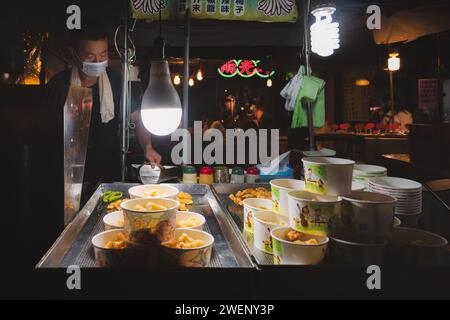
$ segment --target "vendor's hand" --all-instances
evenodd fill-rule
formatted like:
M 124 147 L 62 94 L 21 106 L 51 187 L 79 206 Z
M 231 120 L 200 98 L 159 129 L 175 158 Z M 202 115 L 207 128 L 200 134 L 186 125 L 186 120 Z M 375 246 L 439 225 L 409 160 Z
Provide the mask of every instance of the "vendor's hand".
M 145 157 L 149 162 L 153 169 L 155 165 L 156 164 L 160 164 L 160 163 L 162 159 L 161 155 L 154 149 L 151 147 L 147 147 L 145 150 Z

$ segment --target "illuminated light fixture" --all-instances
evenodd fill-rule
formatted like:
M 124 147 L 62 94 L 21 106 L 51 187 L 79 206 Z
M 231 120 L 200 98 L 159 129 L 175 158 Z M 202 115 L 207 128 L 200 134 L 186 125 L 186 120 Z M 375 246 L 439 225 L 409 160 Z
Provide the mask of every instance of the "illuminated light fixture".
M 336 49 L 340 48 L 339 41 L 339 23 L 335 22 L 332 22 L 332 15 L 336 10 L 335 4 L 325 4 L 314 8 L 310 13 L 315 16 L 316 20 L 311 26 L 311 48 L 312 52 L 324 57 L 332 55 Z
M 181 121 L 182 113 L 181 101 L 172 83 L 170 74 L 168 61 L 164 58 L 164 41 L 161 37 L 155 38 L 155 47 L 159 49 L 161 54 L 155 59 L 151 63 L 149 84 L 144 93 L 141 106 L 141 119 L 145 128 L 154 135 L 162 136 L 170 134 L 177 129 Z
M 179 85 L 181 83 L 181 79 L 179 75 L 178 74 L 174 76 L 174 78 L 173 82 L 175 85 Z
M 370 85 L 370 81 L 366 79 L 359 79 L 355 81 L 355 85 L 361 87 L 368 86 Z
M 201 70 L 199 69 L 196 76 L 197 80 L 199 81 L 203 80 L 203 75 Z
M 266 86 L 268 87 L 272 87 L 273 84 L 271 79 L 269 79 L 271 78 L 267 79 Z
M 398 71 L 400 68 L 400 61 L 399 54 L 398 52 L 394 52 L 389 54 L 388 63 L 388 70 L 391 71 Z
M 190 85 L 188 86 L 194 86 L 194 79 L 193 78 L 189 78 L 188 84 Z

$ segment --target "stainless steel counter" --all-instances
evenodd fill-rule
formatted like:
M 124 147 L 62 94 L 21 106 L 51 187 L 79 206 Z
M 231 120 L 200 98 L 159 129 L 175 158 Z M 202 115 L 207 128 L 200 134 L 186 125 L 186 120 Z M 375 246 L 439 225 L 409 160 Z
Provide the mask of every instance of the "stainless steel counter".
M 83 268 L 95 267 L 95 262 L 91 240 L 94 235 L 104 230 L 102 220 L 103 216 L 107 213 L 106 207 L 102 202 L 103 193 L 110 190 L 120 191 L 124 193 L 124 197 L 128 197 L 128 189 L 137 184 L 121 183 L 110 183 L 100 185 L 86 204 L 72 221 L 37 265 L 36 268 L 62 268 L 72 265 L 77 265 Z M 193 196 L 194 203 L 189 210 L 203 214 L 206 219 L 206 231 L 214 235 L 215 241 L 209 268 L 250 268 L 254 267 L 247 250 L 244 249 L 238 230 L 228 214 L 222 208 L 208 185 L 197 185 L 171 184 L 181 191 L 187 192 Z

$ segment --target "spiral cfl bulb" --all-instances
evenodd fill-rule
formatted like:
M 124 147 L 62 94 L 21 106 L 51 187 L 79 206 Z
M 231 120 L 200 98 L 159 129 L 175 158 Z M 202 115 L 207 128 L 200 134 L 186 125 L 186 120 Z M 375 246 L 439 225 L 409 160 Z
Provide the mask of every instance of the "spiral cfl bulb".
M 329 56 L 333 54 L 335 49 L 337 49 L 340 47 L 339 42 L 339 23 L 335 22 L 332 22 L 332 14 L 337 10 L 333 7 L 322 7 L 320 8 L 314 9 L 311 13 L 315 16 L 316 20 L 311 26 L 311 48 L 312 52 L 324 57 Z

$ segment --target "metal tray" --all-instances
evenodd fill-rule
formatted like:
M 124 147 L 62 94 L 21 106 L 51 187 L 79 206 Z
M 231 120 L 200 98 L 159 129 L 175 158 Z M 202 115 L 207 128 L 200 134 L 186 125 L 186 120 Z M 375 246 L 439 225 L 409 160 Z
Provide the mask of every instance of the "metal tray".
M 109 183 L 100 185 L 86 204 L 72 221 L 37 265 L 36 268 L 62 268 L 72 265 L 77 265 L 83 268 L 95 267 L 95 262 L 91 240 L 94 235 L 104 230 L 102 220 L 107 211 L 101 200 L 103 193 L 110 190 L 121 191 L 128 198 L 128 188 L 139 184 L 123 183 Z M 193 197 L 194 204 L 190 206 L 190 210 L 204 215 L 206 219 L 206 226 L 205 230 L 213 235 L 215 240 L 209 268 L 250 268 L 254 267 L 250 257 L 244 247 L 242 242 L 238 237 L 238 233 L 228 214 L 223 211 L 212 192 L 210 186 L 204 185 L 170 184 L 182 191 L 190 193 Z
M 270 190 L 270 184 L 266 183 L 259 183 L 255 184 L 213 184 L 213 189 L 223 209 L 228 211 L 228 212 L 238 229 L 239 236 L 244 243 L 248 253 L 253 257 L 257 265 L 264 266 L 269 266 L 274 265 L 273 260 L 273 256 L 258 249 L 254 246 L 253 239 L 253 235 L 243 232 L 244 228 L 243 221 L 243 207 L 237 206 L 229 197 L 230 194 L 234 194 L 239 191 L 244 189 L 251 188 L 263 187 Z

